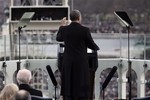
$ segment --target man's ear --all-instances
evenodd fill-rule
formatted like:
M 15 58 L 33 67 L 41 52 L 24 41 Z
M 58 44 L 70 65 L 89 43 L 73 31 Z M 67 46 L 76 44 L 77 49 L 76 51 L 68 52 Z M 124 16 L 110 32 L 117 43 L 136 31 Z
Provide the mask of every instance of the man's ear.
M 33 79 L 30 79 L 28 83 L 30 84 L 33 83 Z

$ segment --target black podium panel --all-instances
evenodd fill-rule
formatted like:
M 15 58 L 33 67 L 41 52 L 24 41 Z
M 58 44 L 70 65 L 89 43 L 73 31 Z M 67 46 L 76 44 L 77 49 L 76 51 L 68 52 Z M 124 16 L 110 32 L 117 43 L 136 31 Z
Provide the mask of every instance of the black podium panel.
M 63 53 L 58 53 L 57 64 L 58 64 L 58 68 L 60 71 L 61 73 L 62 63 L 63 57 Z
M 98 66 L 98 60 L 97 51 L 92 51 L 92 53 L 88 53 L 88 58 L 90 70 L 95 72 L 97 70 Z

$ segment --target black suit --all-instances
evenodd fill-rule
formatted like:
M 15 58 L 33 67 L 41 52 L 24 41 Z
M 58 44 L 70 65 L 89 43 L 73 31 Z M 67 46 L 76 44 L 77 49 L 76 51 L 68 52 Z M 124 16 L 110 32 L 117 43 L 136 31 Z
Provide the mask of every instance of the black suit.
M 27 84 L 20 84 L 19 86 L 19 90 L 23 89 L 24 90 L 28 91 L 31 95 L 40 96 L 42 97 L 43 96 L 41 91 L 34 89 Z
M 89 48 L 93 50 L 99 50 L 99 48 L 94 42 L 91 36 L 89 28 L 85 27 L 78 23 L 74 22 L 71 23 L 71 24 L 67 26 L 63 26 L 58 30 L 57 37 L 57 41 L 63 41 L 65 44 L 65 49 L 64 54 L 61 74 L 62 74 L 61 94 L 61 95 L 71 97 L 88 97 L 89 95 L 89 87 L 90 79 L 89 75 L 90 75 L 87 53 L 87 48 Z

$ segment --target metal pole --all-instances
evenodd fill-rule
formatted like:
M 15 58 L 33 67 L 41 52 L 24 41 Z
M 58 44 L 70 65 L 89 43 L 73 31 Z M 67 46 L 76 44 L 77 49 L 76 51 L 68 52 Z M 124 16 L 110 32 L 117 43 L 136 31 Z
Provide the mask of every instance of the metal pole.
M 4 41 L 4 61 L 6 61 L 6 35 L 3 35 Z
M 19 63 L 20 61 L 20 49 L 21 51 L 20 46 L 20 36 L 21 28 L 20 27 L 18 28 L 19 34 L 19 39 L 18 37 L 19 41 Z
M 13 34 L 11 32 L 11 27 L 12 29 L 11 24 L 9 20 L 9 33 L 10 45 L 10 60 L 14 59 L 14 47 Z
M 20 62 L 21 64 L 20 59 L 20 50 L 21 52 L 20 45 L 20 34 L 22 27 L 18 27 L 18 31 L 19 35 L 18 33 L 19 37 L 18 35 L 19 42 L 18 46 L 19 44 L 19 56 L 18 57 L 19 61 L 17 63 L 17 73 L 20 69 Z
M 7 75 L 6 66 L 7 68 L 6 61 L 6 35 L 3 35 L 4 39 L 4 60 L 3 65 L 5 77 L 4 80 L 6 85 L 6 73 Z
M 129 89 L 129 100 L 131 100 L 132 96 L 132 71 L 130 57 L 130 34 L 129 36 L 130 31 L 130 27 L 128 26 L 127 25 L 128 37 L 128 75 Z
M 120 58 L 122 58 L 122 40 L 121 31 L 120 34 Z
M 144 33 L 144 62 L 146 59 L 146 35 Z
M 28 59 L 28 36 L 26 34 L 26 59 Z

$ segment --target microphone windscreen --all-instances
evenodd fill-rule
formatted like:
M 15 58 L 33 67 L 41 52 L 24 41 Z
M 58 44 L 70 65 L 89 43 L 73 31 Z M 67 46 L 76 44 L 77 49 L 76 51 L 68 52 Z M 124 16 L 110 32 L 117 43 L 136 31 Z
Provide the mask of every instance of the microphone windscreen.
M 57 86 L 57 82 L 51 68 L 50 65 L 47 65 L 46 68 L 49 75 L 54 86 Z
M 114 66 L 105 80 L 102 86 L 102 89 L 105 89 L 111 79 L 115 73 L 117 69 L 117 68 L 118 67 Z

